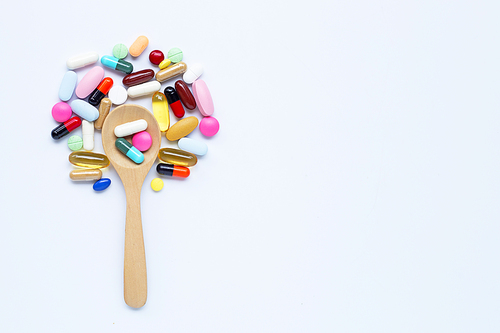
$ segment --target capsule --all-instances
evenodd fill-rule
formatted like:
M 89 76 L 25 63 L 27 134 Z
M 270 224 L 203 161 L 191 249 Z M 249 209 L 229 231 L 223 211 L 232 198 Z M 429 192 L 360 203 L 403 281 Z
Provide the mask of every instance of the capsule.
M 173 165 L 171 164 L 159 163 L 156 169 L 159 174 L 172 177 L 182 178 L 186 178 L 190 175 L 190 171 L 189 168 L 180 166 Z
M 153 94 L 154 92 L 159 91 L 161 87 L 161 83 L 157 81 L 150 81 L 152 82 L 147 82 L 142 84 L 130 87 L 127 89 L 127 93 L 129 97 L 134 98 Z
M 197 164 L 197 157 L 193 154 L 179 149 L 169 148 L 163 148 L 159 150 L 158 157 L 160 160 L 167 163 L 185 167 L 191 167 Z
M 124 154 L 137 164 L 143 163 L 144 159 L 144 155 L 136 148 L 130 143 L 126 140 L 122 138 L 118 138 L 115 142 L 115 146 Z
M 167 100 L 164 94 L 160 93 L 161 92 L 156 92 L 152 98 L 152 106 L 154 115 L 159 125 L 161 133 L 168 130 L 170 124 L 168 106 Z
M 165 88 L 164 93 L 171 108 L 174 114 L 177 118 L 181 118 L 185 115 L 185 111 L 179 98 L 179 96 L 173 87 L 169 86 Z
M 183 62 L 180 62 L 176 64 L 163 69 L 156 73 L 156 78 L 159 82 L 163 82 L 169 79 L 179 75 L 185 73 L 187 69 L 187 65 Z
M 99 116 L 97 120 L 95 121 L 94 125 L 95 129 L 100 130 L 101 130 L 105 119 L 107 116 L 110 110 L 112 103 L 110 99 L 108 98 L 104 98 L 103 100 L 102 98 L 99 108 Z
M 143 131 L 147 129 L 148 125 L 147 121 L 143 119 L 140 119 L 135 121 L 124 123 L 115 127 L 114 129 L 114 133 L 116 137 L 123 137 L 137 133 Z
M 62 124 L 61 124 L 54 129 L 52 130 L 51 135 L 53 139 L 57 140 L 65 136 L 75 129 L 79 127 L 81 124 L 81 120 L 80 118 L 75 116 L 71 118 Z
M 90 151 L 94 149 L 94 122 L 89 122 L 85 120 L 82 120 L 82 128 L 83 144 L 83 148 L 86 150 Z
M 184 81 L 180 80 L 179 80 L 175 82 L 175 89 L 178 94 L 180 99 L 186 108 L 190 110 L 194 110 L 196 107 L 196 103 L 195 99 L 188 86 Z
M 112 56 L 103 56 L 101 59 L 101 63 L 105 66 L 122 72 L 128 74 L 132 73 L 133 69 L 133 65 L 130 63 L 124 60 L 116 58 Z
M 151 69 L 146 69 L 144 70 L 143 70 L 131 73 L 125 76 L 122 81 L 123 85 L 128 86 L 133 86 L 141 84 L 147 82 L 153 78 L 154 78 L 155 74 L 153 70 Z
M 72 57 L 67 60 L 67 68 L 71 70 L 83 67 L 94 63 L 98 61 L 99 57 L 98 53 L 94 52 L 88 52 L 88 53 L 77 55 Z
M 81 167 L 88 168 L 96 169 L 105 168 L 109 166 L 110 162 L 106 155 L 98 153 L 81 151 L 77 151 L 69 154 L 69 160 L 73 165 Z
M 101 179 L 102 175 L 102 171 L 99 169 L 77 169 L 79 170 L 74 170 L 70 172 L 70 179 L 74 181 L 93 181 Z
M 94 105 L 92 106 L 97 106 L 106 95 L 109 91 L 113 85 L 113 80 L 109 77 L 105 77 L 91 94 L 89 98 L 89 104 Z

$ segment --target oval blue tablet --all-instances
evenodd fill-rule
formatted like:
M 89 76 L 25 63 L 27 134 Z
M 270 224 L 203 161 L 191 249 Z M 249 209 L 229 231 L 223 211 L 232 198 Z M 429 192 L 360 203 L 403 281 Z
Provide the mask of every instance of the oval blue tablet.
M 201 156 L 205 155 L 206 154 L 208 150 L 208 146 L 203 142 L 184 137 L 185 138 L 181 138 L 178 142 L 178 147 L 182 150 L 184 150 L 196 155 Z
M 99 116 L 99 111 L 95 107 L 88 103 L 82 100 L 78 99 L 77 100 L 73 100 L 70 104 L 72 111 L 79 116 L 84 119 L 90 122 L 95 121 Z
M 63 101 L 68 101 L 72 96 L 74 92 L 77 82 L 78 77 L 76 73 L 73 71 L 68 71 L 64 76 L 61 83 L 58 94 L 60 99 Z
M 112 181 L 108 178 L 101 178 L 101 179 L 95 182 L 93 186 L 93 189 L 96 191 L 102 191 L 106 189 L 110 186 L 111 182 Z

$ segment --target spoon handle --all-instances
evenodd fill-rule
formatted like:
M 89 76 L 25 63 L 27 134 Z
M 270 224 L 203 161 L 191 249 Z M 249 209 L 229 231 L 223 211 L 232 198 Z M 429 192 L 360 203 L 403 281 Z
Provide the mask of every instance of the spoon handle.
M 140 188 L 137 190 L 126 191 L 127 203 L 125 235 L 124 270 L 124 298 L 127 305 L 136 308 L 140 308 L 145 304 L 147 297 L 147 276 L 145 254 L 141 217 L 140 196 Z

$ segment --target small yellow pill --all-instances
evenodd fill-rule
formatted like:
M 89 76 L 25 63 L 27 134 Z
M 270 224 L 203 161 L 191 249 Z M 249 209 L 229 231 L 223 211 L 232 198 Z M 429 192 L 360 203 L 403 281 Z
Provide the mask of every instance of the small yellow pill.
M 163 180 L 159 178 L 154 178 L 151 183 L 151 187 L 154 191 L 158 192 L 158 191 L 162 190 L 162 189 L 164 185 Z
M 166 68 L 171 64 L 171 60 L 167 58 L 168 59 L 164 59 L 159 65 L 159 68 L 162 69 Z

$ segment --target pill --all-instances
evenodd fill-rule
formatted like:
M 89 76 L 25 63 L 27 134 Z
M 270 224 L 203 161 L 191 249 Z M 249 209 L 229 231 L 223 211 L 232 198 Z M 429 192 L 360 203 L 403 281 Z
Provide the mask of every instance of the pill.
M 154 116 L 158 123 L 160 128 L 160 131 L 163 132 L 167 131 L 170 125 L 168 106 L 167 100 L 165 95 L 160 92 L 155 92 L 152 97 L 152 104 L 153 112 Z
M 78 169 L 70 172 L 70 179 L 74 181 L 93 181 L 101 179 L 102 175 L 102 171 L 99 169 Z
M 78 98 L 82 99 L 88 96 L 100 83 L 104 76 L 104 72 L 103 67 L 95 66 L 86 74 L 78 84 L 75 91 Z
M 70 69 L 71 70 L 83 67 L 94 63 L 98 61 L 99 57 L 98 53 L 94 52 L 89 52 L 87 53 L 82 54 L 75 56 L 74 56 L 68 59 L 66 64 L 69 70 Z
M 178 147 L 183 150 L 187 151 L 199 156 L 202 156 L 206 154 L 208 150 L 208 146 L 203 142 L 199 141 L 189 138 L 183 138 L 178 141 Z
M 183 78 L 184 81 L 189 84 L 193 83 L 196 80 L 202 75 L 203 71 L 203 66 L 199 63 L 194 63 L 196 64 L 189 65 L 187 71 L 184 73 Z
M 204 135 L 209 137 L 213 136 L 218 133 L 219 129 L 219 123 L 217 119 L 213 117 L 209 116 L 210 117 L 204 117 L 201 121 L 199 126 L 200 132 Z
M 100 179 L 94 183 L 93 188 L 96 191 L 102 191 L 106 189 L 110 186 L 111 182 L 112 181 L 108 178 L 102 178 Z
M 133 71 L 133 66 L 130 62 L 124 61 L 126 60 L 116 58 L 112 56 L 105 56 L 101 57 L 101 62 L 104 66 L 120 71 L 124 73 L 129 74 Z
M 106 155 L 98 153 L 81 151 L 70 153 L 69 158 L 69 162 L 72 164 L 80 167 L 97 169 L 104 168 L 108 167 L 110 163 Z
M 203 116 L 209 116 L 213 114 L 214 110 L 213 100 L 206 84 L 203 80 L 196 80 L 192 85 L 193 92 L 198 108 Z
M 90 95 L 89 99 L 88 100 L 90 105 L 97 106 L 109 91 L 113 85 L 113 80 L 109 77 L 105 77 Z
M 168 59 L 164 59 L 161 63 L 160 61 L 159 68 L 162 69 L 163 69 L 167 67 L 171 64 L 171 60 L 167 58 Z
M 53 106 L 52 111 L 52 115 L 54 119 L 58 122 L 64 122 L 68 120 L 71 116 L 72 115 L 72 111 L 70 105 L 64 102 L 58 102 Z
M 193 154 L 179 149 L 169 148 L 163 148 L 159 150 L 158 157 L 161 161 L 171 164 L 187 167 L 191 167 L 197 164 L 197 157 Z
M 98 119 L 94 122 L 94 126 L 96 130 L 101 130 L 104 122 L 110 110 L 112 103 L 110 99 L 108 98 L 103 98 L 101 101 L 99 108 L 99 115 Z
M 153 70 L 151 69 L 146 69 L 140 71 L 134 72 L 125 76 L 122 81 L 123 85 L 128 86 L 132 86 L 139 85 L 139 84 L 147 82 L 153 78 L 154 78 L 155 74 Z
M 176 64 L 163 69 L 156 73 L 156 78 L 159 82 L 163 82 L 178 75 L 182 74 L 187 71 L 187 66 L 184 62 L 180 62 Z
M 188 86 L 184 81 L 180 80 L 179 80 L 175 82 L 175 88 L 179 96 L 179 97 L 186 108 L 190 110 L 194 110 L 196 107 L 196 103 L 195 99 L 190 90 Z
M 192 132 L 198 125 L 198 119 L 193 116 L 182 119 L 177 122 L 166 131 L 166 136 L 169 141 L 176 141 Z
M 152 81 L 150 82 L 142 83 L 142 84 L 134 86 L 128 88 L 127 93 L 129 97 L 134 98 L 152 94 L 157 91 L 161 88 L 161 86 L 160 82 L 156 81 Z
M 155 65 L 159 65 L 164 59 L 165 58 L 163 52 L 162 52 L 159 50 L 153 50 L 149 55 L 149 59 L 151 63 Z
M 146 120 L 142 119 L 140 119 L 135 121 L 129 122 L 116 126 L 114 130 L 114 133 L 116 137 L 123 137 L 137 133 L 146 130 L 148 125 Z
M 145 50 L 149 43 L 148 37 L 144 36 L 139 36 L 129 48 L 129 52 L 133 57 L 137 57 Z
M 61 138 L 68 134 L 72 131 L 77 128 L 81 125 L 81 119 L 78 117 L 74 117 L 59 125 L 57 127 L 52 130 L 51 134 L 52 138 L 56 140 Z
M 58 94 L 59 98 L 63 101 L 68 101 L 72 96 L 74 92 L 77 83 L 78 77 L 76 73 L 72 71 L 68 71 L 64 75 L 59 88 L 59 92 Z
M 170 59 L 172 63 L 177 63 L 181 61 L 183 57 L 183 52 L 178 48 L 173 48 L 169 50 L 167 54 L 168 59 Z
M 151 135 L 147 132 L 146 131 L 142 131 L 137 133 L 133 135 L 132 140 L 132 145 L 142 152 L 146 151 L 151 147 L 152 143 L 152 139 Z
M 158 192 L 159 191 L 163 188 L 164 185 L 163 180 L 162 180 L 159 178 L 154 178 L 151 183 L 151 187 L 154 191 Z
M 126 140 L 123 138 L 119 138 L 115 140 L 115 145 L 118 149 L 121 152 L 131 159 L 131 160 L 137 164 L 143 163 L 144 159 L 144 155 L 139 150 Z
M 169 86 L 165 88 L 164 93 L 167 99 L 167 101 L 171 108 L 174 114 L 177 118 L 181 118 L 185 115 L 185 111 L 180 100 L 178 95 L 174 88 L 170 86 Z
M 159 163 L 156 169 L 159 174 L 172 177 L 185 178 L 186 178 L 190 175 L 190 171 L 189 168 L 181 166 L 172 165 L 172 164 Z
M 83 144 L 83 148 L 86 150 L 90 151 L 94 149 L 94 122 L 89 122 L 85 120 L 82 120 L 82 128 Z
M 77 135 L 73 135 L 68 139 L 68 143 L 67 144 L 69 149 L 73 151 L 76 151 L 82 149 L 83 145 L 83 141 L 81 137 Z
M 70 105 L 74 113 L 78 115 L 82 118 L 88 121 L 94 121 L 99 117 L 99 113 L 97 109 L 97 108 L 82 100 L 73 100 Z
M 112 53 L 114 57 L 118 59 L 122 59 L 126 57 L 128 55 L 128 51 L 127 47 L 123 44 L 119 43 L 121 44 L 116 44 L 113 48 Z
M 122 86 L 113 86 L 108 93 L 108 96 L 112 103 L 116 105 L 119 105 L 124 104 L 128 97 L 127 90 Z

